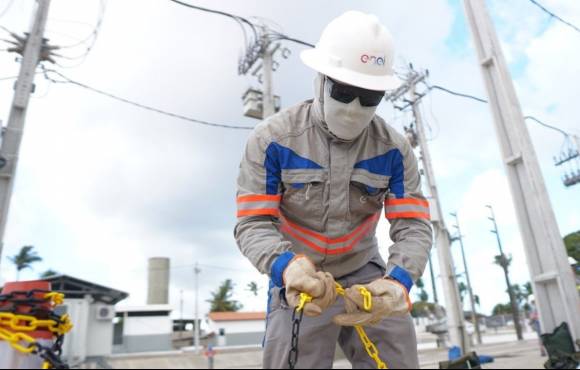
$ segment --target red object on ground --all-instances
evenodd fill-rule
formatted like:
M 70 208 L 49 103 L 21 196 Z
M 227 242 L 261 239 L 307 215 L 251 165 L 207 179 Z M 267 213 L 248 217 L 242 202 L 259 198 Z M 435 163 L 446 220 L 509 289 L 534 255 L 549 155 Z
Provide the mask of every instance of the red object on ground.
M 44 281 L 26 281 L 24 282 L 10 282 L 5 284 L 1 294 L 4 295 L 10 294 L 16 292 L 29 292 L 35 290 L 43 291 L 33 294 L 33 299 L 43 300 L 45 294 L 51 290 L 51 283 Z M 53 339 L 53 335 L 50 331 L 44 330 L 26 332 L 26 334 L 37 339 L 45 339 L 49 340 Z M 16 307 L 16 314 L 21 314 L 26 315 L 30 313 L 31 307 L 22 305 L 24 306 Z M 36 307 L 47 311 L 51 310 L 51 305 L 49 301 Z M 26 295 L 17 295 L 16 299 L 25 299 Z M 2 307 L 0 304 L 0 310 Z

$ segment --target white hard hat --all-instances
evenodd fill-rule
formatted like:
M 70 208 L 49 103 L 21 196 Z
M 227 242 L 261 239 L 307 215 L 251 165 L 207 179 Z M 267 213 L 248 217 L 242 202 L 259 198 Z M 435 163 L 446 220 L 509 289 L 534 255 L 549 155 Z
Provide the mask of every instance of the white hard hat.
M 394 74 L 393 68 L 394 58 L 394 49 L 392 37 L 388 30 L 381 24 L 376 16 L 356 11 L 348 11 L 330 22 L 324 30 L 315 48 L 302 51 L 301 58 L 306 65 L 323 74 L 341 82 L 362 88 L 380 91 L 396 89 L 402 83 Z

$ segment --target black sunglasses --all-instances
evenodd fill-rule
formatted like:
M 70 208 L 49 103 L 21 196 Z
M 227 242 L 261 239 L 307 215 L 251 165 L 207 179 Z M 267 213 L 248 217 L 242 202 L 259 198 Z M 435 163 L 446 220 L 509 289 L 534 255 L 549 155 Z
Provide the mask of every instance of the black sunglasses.
M 358 98 L 362 106 L 369 107 L 374 107 L 379 105 L 385 94 L 385 91 L 379 91 L 369 90 L 353 86 L 340 83 L 327 77 L 327 80 L 331 82 L 330 89 L 330 96 L 337 101 L 347 104 Z

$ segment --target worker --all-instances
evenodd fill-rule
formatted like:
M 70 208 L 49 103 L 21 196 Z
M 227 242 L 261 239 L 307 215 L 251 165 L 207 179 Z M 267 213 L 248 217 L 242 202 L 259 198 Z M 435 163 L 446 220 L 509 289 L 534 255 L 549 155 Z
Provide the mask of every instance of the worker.
M 287 368 L 292 338 L 292 314 L 303 292 L 314 298 L 304 308 L 304 317 L 300 329 L 297 368 L 331 368 L 337 342 L 354 368 L 372 368 L 377 366 L 367 354 L 354 329 L 354 325 L 363 325 L 379 351 L 381 359 L 391 368 L 418 368 L 417 344 L 410 309 L 409 290 L 424 271 L 432 243 L 432 232 L 429 216 L 429 206 L 422 193 L 417 161 L 409 142 L 375 113 L 387 90 L 391 90 L 401 85 L 393 71 L 394 48 L 390 34 L 375 16 L 356 11 L 348 11 L 328 24 L 315 48 L 302 51 L 302 61 L 317 72 L 314 83 L 314 98 L 269 117 L 257 126 L 249 137 L 239 172 L 237 194 L 238 220 L 234 233 L 240 250 L 260 272 L 271 277 L 263 360 L 264 368 Z M 390 235 L 393 242 L 386 263 L 379 253 L 376 230 L 384 207 L 390 224 Z M 364 311 L 360 287 L 366 287 L 372 295 L 372 311 Z M 335 280 L 347 288 L 345 297 L 336 297 Z

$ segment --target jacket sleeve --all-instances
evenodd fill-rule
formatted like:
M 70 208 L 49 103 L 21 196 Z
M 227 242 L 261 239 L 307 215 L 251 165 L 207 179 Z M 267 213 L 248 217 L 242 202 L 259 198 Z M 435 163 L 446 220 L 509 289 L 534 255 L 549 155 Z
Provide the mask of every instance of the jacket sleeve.
M 261 273 L 270 275 L 274 284 L 281 287 L 283 283 L 282 274 L 294 255 L 290 250 L 291 244 L 283 239 L 279 229 L 279 205 L 282 197 L 280 193 L 281 183 L 280 167 L 275 156 L 268 156 L 268 148 L 269 144 L 255 132 L 249 138 L 240 167 L 237 185 L 237 222 L 234 233 L 237 244 L 240 250 Z
M 421 180 L 418 168 L 417 160 L 410 145 L 405 141 L 399 154 L 395 158 L 392 164 L 393 172 L 389 186 L 389 193 L 385 202 L 386 216 L 390 223 L 390 237 L 394 243 L 389 250 L 389 258 L 387 268 L 388 276 L 400 282 L 410 291 L 413 285 L 422 275 L 425 269 L 433 242 L 433 234 L 431 226 L 429 204 L 421 192 Z

